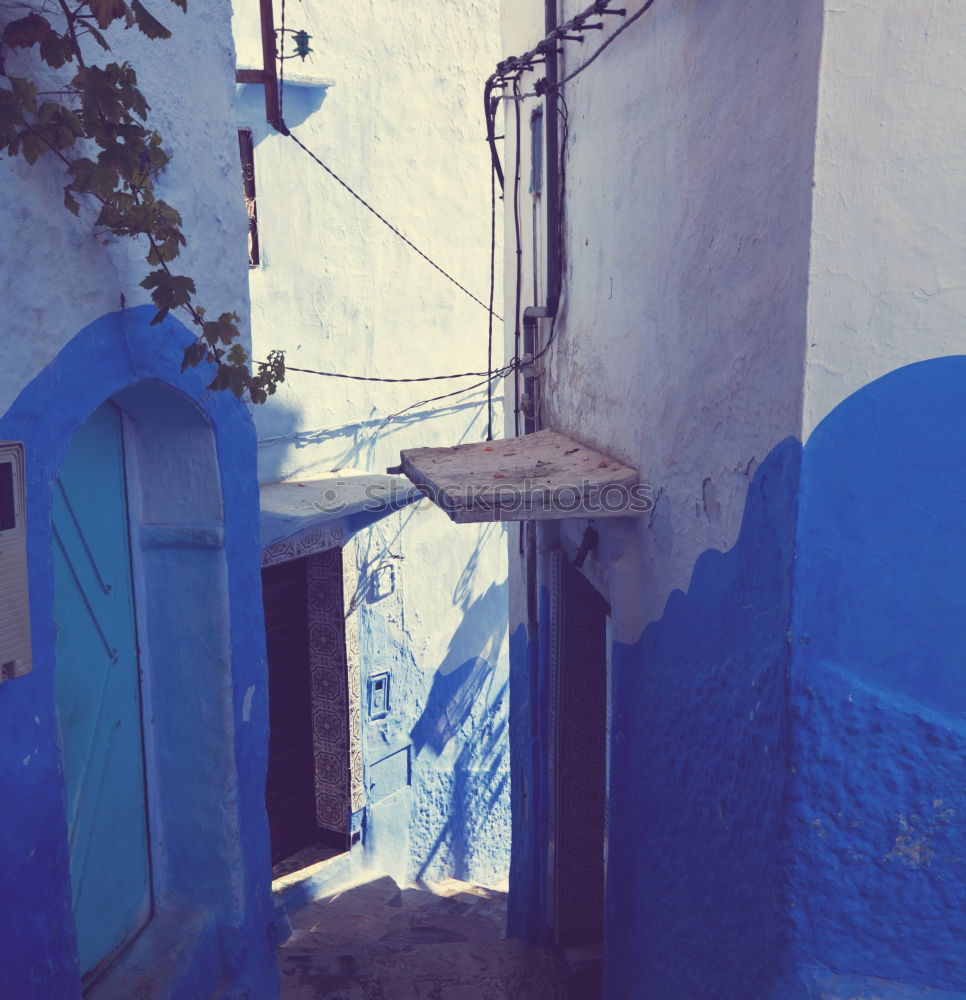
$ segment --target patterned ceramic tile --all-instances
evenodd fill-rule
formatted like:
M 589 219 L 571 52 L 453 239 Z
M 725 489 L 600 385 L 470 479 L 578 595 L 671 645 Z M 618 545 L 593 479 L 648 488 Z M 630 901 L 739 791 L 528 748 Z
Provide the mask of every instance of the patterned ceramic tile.
M 339 523 L 306 529 L 267 547 L 262 552 L 262 566 L 269 566 L 329 550 L 338 549 L 344 543 L 344 530 Z
M 365 806 L 361 736 L 362 728 L 361 705 L 361 665 L 359 631 L 359 618 L 357 597 L 358 587 L 358 575 L 354 540 L 349 540 L 344 549 L 345 563 L 349 568 L 349 572 L 343 572 L 343 603 L 345 628 L 344 643 L 348 684 L 348 713 L 350 740 L 349 746 L 350 762 L 350 811 L 356 813 Z
M 352 781 L 350 773 L 356 759 L 361 770 L 358 719 L 352 724 L 350 717 L 350 691 L 353 685 L 347 661 L 346 629 L 343 599 L 344 589 L 342 551 L 339 547 L 310 554 L 306 559 L 310 665 L 312 698 L 312 723 L 315 766 L 316 815 L 320 827 L 340 833 L 349 833 Z

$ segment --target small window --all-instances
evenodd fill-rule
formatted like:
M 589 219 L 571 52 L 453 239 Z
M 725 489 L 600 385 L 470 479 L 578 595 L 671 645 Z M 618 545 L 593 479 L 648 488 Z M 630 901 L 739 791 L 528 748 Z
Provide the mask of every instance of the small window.
M 14 489 L 13 462 L 0 462 L 0 531 L 10 530 L 16 526 L 16 511 Z
M 543 159 L 543 108 L 538 108 L 533 111 L 530 118 L 531 142 L 531 166 L 529 192 L 534 195 L 539 195 L 542 189 Z
M 252 131 L 248 129 L 239 129 L 239 144 L 243 178 L 244 195 L 248 213 L 249 232 L 248 245 L 249 267 L 259 266 L 260 260 L 257 221 L 253 142 Z
M 22 443 L 0 441 L 0 684 L 31 671 L 31 648 L 26 540 L 23 451 Z
M 389 715 L 390 707 L 389 696 L 390 676 L 387 672 L 369 677 L 369 720 L 377 720 L 385 718 Z

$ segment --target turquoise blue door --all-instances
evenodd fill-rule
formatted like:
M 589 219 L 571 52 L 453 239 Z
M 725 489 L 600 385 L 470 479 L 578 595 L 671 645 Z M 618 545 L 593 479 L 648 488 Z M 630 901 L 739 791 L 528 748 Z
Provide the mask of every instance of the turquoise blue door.
M 121 413 L 109 402 L 98 409 L 76 435 L 54 490 L 52 518 L 55 578 L 56 660 L 56 695 L 63 741 L 73 907 L 82 975 L 91 980 L 149 919 L 151 903 L 139 669 L 135 623 Z

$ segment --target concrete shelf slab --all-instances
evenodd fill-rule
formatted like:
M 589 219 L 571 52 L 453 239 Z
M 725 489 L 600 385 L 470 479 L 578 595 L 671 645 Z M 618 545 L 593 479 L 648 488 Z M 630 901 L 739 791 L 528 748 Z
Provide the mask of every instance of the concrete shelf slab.
M 413 484 L 458 523 L 633 516 L 651 508 L 647 493 L 640 488 L 638 471 L 605 454 L 555 430 L 543 430 L 523 437 L 438 448 L 409 449 L 401 452 L 401 465 L 388 472 L 403 472 Z

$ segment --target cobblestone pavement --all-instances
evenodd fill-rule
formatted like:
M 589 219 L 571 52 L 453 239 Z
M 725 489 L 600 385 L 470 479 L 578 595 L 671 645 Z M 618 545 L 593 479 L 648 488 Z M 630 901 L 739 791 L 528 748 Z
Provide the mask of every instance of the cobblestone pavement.
M 565 970 L 553 951 L 524 947 L 517 941 L 503 939 L 506 903 L 504 894 L 453 881 L 428 887 L 400 889 L 391 878 L 385 877 L 341 891 L 306 906 L 293 915 L 293 934 L 279 952 L 282 1000 L 584 1000 L 578 993 L 568 990 Z

